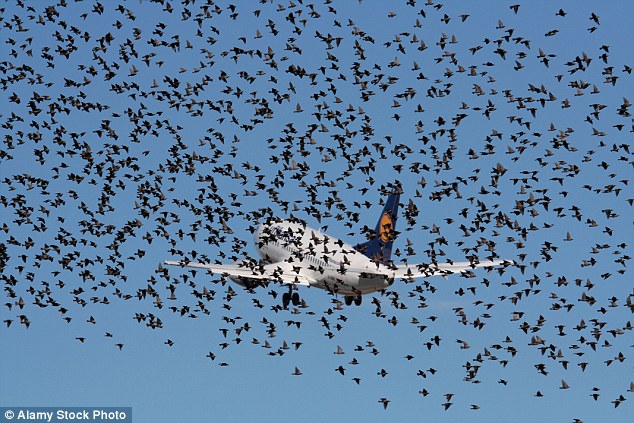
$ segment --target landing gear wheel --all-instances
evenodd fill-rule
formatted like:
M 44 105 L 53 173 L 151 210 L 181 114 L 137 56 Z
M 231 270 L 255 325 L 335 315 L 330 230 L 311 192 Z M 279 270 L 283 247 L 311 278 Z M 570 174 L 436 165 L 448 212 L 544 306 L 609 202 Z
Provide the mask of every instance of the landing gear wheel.
M 289 306 L 291 300 L 291 296 L 290 293 L 284 293 L 282 297 L 282 304 L 284 308 L 288 307 L 288 304 Z
M 354 297 L 348 296 L 344 296 L 344 299 L 346 306 L 350 306 L 352 304 L 353 298 Z
M 362 297 L 361 295 L 357 295 L 359 296 L 354 297 L 354 302 L 356 306 L 360 306 L 362 303 Z
M 291 297 L 291 299 L 293 306 L 298 306 L 300 303 L 300 298 L 298 293 L 293 293 Z

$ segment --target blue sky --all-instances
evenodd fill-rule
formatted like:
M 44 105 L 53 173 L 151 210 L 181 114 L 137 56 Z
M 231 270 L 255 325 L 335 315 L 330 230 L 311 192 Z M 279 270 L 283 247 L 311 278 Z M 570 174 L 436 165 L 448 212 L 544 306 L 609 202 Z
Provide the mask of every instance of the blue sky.
M 508 421 L 624 421 L 632 414 L 631 309 L 625 304 L 633 289 L 628 265 L 631 254 L 631 116 L 619 111 L 632 93 L 629 17 L 634 13 L 632 2 L 526 2 L 514 13 L 511 2 L 454 2 L 443 4 L 368 1 L 303 4 L 245 2 L 215 5 L 141 2 L 103 3 L 32 3 L 32 11 L 12 3 L 3 4 L 2 61 L 0 189 L 3 230 L 0 239 L 8 257 L 2 273 L 2 319 L 13 323 L 1 326 L 0 406 L 132 406 L 135 422 L 208 421 Z M 431 278 L 418 286 L 397 280 L 389 292 L 365 297 L 362 307 L 335 308 L 335 298 L 317 289 L 302 290 L 307 309 L 276 311 L 283 289 L 273 285 L 250 293 L 215 276 L 159 267 L 163 260 L 206 256 L 224 262 L 257 254 L 251 235 L 262 213 L 298 217 L 352 243 L 364 241 L 362 227 L 374 225 L 381 209 L 381 186 L 397 181 L 403 186 L 397 246 L 410 263 L 428 262 L 433 252 L 440 260 L 495 255 L 520 263 L 502 273 L 477 270 L 474 277 Z M 162 328 L 153 329 L 134 318 L 137 313 L 161 319 Z M 150 284 L 162 300 L 162 309 L 151 295 L 137 298 Z M 466 363 L 480 366 L 475 378 L 466 382 Z M 412 222 L 404 214 L 410 200 L 419 212 Z M 538 335 L 549 349 L 543 354 L 530 340 Z M 196 298 L 203 288 L 214 292 L 209 298 Z M 445 394 L 453 394 L 450 408 L 444 411 Z M 546 364 L 547 376 L 535 371 L 538 364 Z M 340 198 L 330 210 L 325 204 L 334 196 Z M 627 399 L 616 408 L 612 402 L 622 395 Z M 439 346 L 425 347 L 437 335 Z M 377 400 L 390 399 L 386 411 Z M 414 254 L 404 253 L 409 239 Z M 359 213 L 356 223 L 345 212 Z M 112 246 L 119 235 L 117 258 Z M 29 318 L 28 330 L 18 316 Z M 595 351 L 589 343 L 599 334 Z

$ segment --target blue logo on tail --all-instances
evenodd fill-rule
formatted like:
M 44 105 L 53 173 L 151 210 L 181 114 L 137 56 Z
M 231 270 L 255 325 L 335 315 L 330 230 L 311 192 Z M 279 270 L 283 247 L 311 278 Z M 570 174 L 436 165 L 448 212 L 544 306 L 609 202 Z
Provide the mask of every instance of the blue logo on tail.
M 370 240 L 362 244 L 357 245 L 355 249 L 375 261 L 381 263 L 387 263 L 391 261 L 392 244 L 397 234 L 395 231 L 399 204 L 400 192 L 400 188 L 394 188 L 390 194 L 386 202 L 378 222 Z

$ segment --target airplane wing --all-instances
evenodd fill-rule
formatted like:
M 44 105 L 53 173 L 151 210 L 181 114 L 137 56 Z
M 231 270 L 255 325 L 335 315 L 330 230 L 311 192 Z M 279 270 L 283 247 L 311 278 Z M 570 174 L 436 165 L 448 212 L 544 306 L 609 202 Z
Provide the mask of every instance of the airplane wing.
M 390 269 L 393 278 L 417 278 L 434 276 L 439 275 L 446 276 L 455 273 L 469 271 L 478 267 L 494 267 L 514 262 L 507 260 L 484 260 L 477 263 L 467 262 L 461 262 L 429 264 L 420 264 L 398 265 Z
M 264 281 L 270 280 L 280 282 L 284 284 L 291 284 L 309 286 L 317 281 L 301 273 L 301 268 L 294 267 L 289 263 L 284 262 L 269 264 L 261 266 L 255 266 L 252 270 L 249 266 L 235 264 L 231 265 L 223 265 L 202 263 L 179 261 L 167 261 L 163 262 L 167 265 L 205 269 L 213 273 L 242 278 L 256 279 Z

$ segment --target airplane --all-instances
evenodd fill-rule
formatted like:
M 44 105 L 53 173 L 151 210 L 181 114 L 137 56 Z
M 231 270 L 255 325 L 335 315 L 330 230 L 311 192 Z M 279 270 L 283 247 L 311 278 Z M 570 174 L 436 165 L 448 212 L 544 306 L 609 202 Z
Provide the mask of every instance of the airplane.
M 447 276 L 456 273 L 468 272 L 475 268 L 484 267 L 491 271 L 493 267 L 511 265 L 513 260 L 479 260 L 475 258 L 466 262 L 456 262 L 397 265 L 391 259 L 392 245 L 397 236 L 396 227 L 401 189 L 395 186 L 389 194 L 374 230 L 367 241 L 354 246 L 310 227 L 298 219 L 287 220 L 270 218 L 259 226 L 255 234 L 255 241 L 261 260 L 247 260 L 234 264 L 216 264 L 165 260 L 166 265 L 205 269 L 212 273 L 221 274 L 249 290 L 274 280 L 289 286 L 289 292 L 282 295 L 282 304 L 285 309 L 292 303 L 295 307 L 301 304 L 299 294 L 293 291 L 299 286 L 316 287 L 343 296 L 346 305 L 361 305 L 363 295 L 386 290 L 397 278 L 410 280 L 438 275 Z

